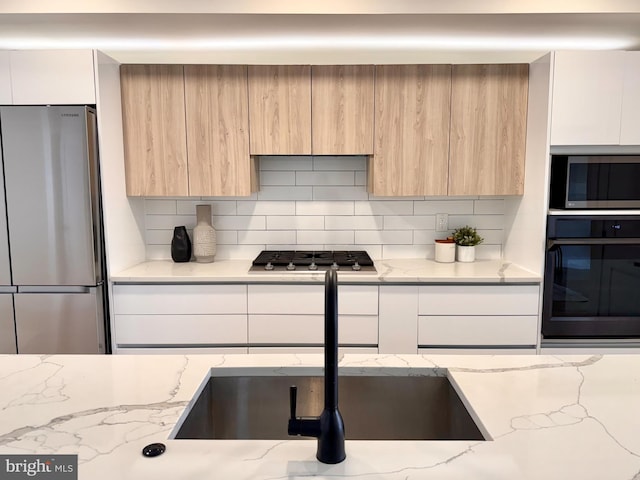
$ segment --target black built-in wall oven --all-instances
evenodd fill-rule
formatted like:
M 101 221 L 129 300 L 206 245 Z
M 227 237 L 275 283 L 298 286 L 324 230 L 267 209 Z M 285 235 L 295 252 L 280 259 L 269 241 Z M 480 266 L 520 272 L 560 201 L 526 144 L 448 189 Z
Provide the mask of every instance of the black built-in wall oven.
M 573 216 L 549 216 L 544 289 L 542 333 L 545 338 L 604 338 L 640 338 L 640 216 L 630 215 L 577 215 Z
M 545 276 L 544 280 L 542 328 L 543 340 L 560 341 L 564 340 L 587 341 L 623 339 L 640 341 L 640 156 L 623 156 L 553 155 L 551 166 L 550 212 L 547 222 L 547 236 Z

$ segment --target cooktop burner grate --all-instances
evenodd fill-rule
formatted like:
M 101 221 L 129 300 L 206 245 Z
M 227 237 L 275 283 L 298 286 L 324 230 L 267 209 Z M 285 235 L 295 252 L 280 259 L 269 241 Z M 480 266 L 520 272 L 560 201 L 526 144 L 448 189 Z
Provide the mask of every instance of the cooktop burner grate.
M 366 251 L 300 251 L 286 250 L 280 251 L 266 250 L 261 252 L 253 262 L 250 271 L 261 271 L 296 272 L 323 271 L 331 268 L 346 272 L 359 272 L 368 273 L 376 271 L 373 261 Z

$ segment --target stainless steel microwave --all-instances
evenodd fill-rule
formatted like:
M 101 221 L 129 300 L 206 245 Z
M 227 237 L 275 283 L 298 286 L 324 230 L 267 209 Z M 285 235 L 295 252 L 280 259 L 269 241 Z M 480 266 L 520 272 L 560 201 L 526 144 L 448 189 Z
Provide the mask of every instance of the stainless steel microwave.
M 553 155 L 551 161 L 551 184 L 550 207 L 564 209 L 611 209 L 640 208 L 640 156 L 622 155 L 591 156 L 587 155 Z

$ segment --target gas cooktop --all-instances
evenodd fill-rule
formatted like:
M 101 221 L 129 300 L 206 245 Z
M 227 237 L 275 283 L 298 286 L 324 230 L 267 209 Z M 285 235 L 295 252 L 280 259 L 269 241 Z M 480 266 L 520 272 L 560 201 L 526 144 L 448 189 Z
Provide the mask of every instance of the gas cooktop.
M 376 272 L 373 261 L 366 251 L 296 251 L 290 250 L 280 251 L 266 250 L 261 252 L 252 264 L 250 272 L 304 272 L 325 271 L 329 269 L 334 269 L 342 272 L 359 273 L 369 273 Z

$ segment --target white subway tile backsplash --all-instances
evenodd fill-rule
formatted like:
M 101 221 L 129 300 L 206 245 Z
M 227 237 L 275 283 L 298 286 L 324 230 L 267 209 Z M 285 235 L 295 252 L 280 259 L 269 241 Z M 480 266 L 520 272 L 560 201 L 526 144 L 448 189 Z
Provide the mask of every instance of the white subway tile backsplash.
M 321 216 L 269 216 L 267 219 L 267 230 L 323 230 L 325 227 L 325 217 Z
M 297 243 L 302 244 L 311 244 L 315 243 L 330 244 L 337 244 L 354 245 L 354 231 L 335 231 L 319 230 L 317 231 L 297 231 Z
M 262 216 L 233 216 L 217 216 L 213 217 L 212 225 L 217 230 L 265 230 L 266 226 L 266 217 Z
M 187 229 L 192 229 L 196 223 L 196 216 L 195 215 L 146 215 L 146 226 L 147 230 L 168 229 L 173 230 L 174 227 L 183 225 L 187 227 Z
M 177 214 L 176 207 L 176 200 L 155 199 L 151 199 L 147 198 L 144 203 L 144 207 L 146 214 L 152 215 L 156 214 L 173 215 Z
M 303 171 L 295 173 L 295 184 L 298 185 L 325 186 L 355 186 L 355 171 L 315 171 L 307 172 Z
M 292 230 L 278 231 L 264 231 L 254 230 L 252 231 L 238 231 L 238 243 L 248 245 L 271 244 L 275 245 L 282 244 L 296 244 L 296 231 Z
M 434 258 L 434 248 L 432 248 L 431 256 L 429 256 L 429 246 L 415 245 L 382 245 L 382 258 Z
M 366 156 L 315 156 L 313 159 L 313 170 L 326 170 L 333 171 L 338 170 L 361 171 L 366 170 Z
M 410 201 L 356 201 L 354 205 L 356 215 L 413 215 L 414 202 Z
M 379 216 L 327 216 L 325 219 L 325 223 L 324 228 L 327 230 L 345 230 L 349 229 L 356 230 L 381 230 L 383 223 L 383 217 Z
M 344 186 L 340 187 L 328 186 L 313 186 L 313 200 L 364 200 L 368 198 L 368 194 L 365 187 L 357 186 Z
M 258 194 L 258 200 L 313 200 L 313 187 L 309 186 L 266 186 L 261 188 Z
M 393 244 L 397 245 L 404 244 L 413 244 L 413 231 L 409 230 L 381 230 L 379 231 L 355 231 L 355 243 L 364 245 L 369 244 L 383 244 L 381 245 Z
M 503 215 L 449 215 L 448 219 L 449 227 L 451 230 L 462 227 L 466 225 L 479 229 L 502 229 L 504 226 L 504 219 Z
M 354 215 L 354 202 L 340 201 L 331 202 L 327 201 L 301 202 L 296 202 L 296 215 Z
M 296 172 L 288 171 L 264 171 L 264 170 L 260 172 L 260 184 L 263 186 L 275 186 L 292 185 L 296 185 Z
M 261 187 L 259 193 L 244 197 L 154 197 L 145 199 L 145 235 L 148 259 L 170 259 L 170 245 L 174 226 L 185 225 L 191 235 L 196 222 L 196 204 L 212 204 L 212 222 L 217 231 L 218 251 L 215 259 L 254 258 L 262 249 L 333 250 L 366 250 L 373 259 L 394 258 L 434 258 L 434 239 L 444 238 L 456 228 L 466 225 L 476 227 L 485 240 L 477 249 L 477 258 L 500 258 L 504 239 L 505 197 L 379 197 L 367 193 L 367 158 L 363 156 L 262 156 L 260 160 Z M 435 232 L 435 217 L 436 213 L 448 213 L 448 232 Z
M 177 202 L 177 215 L 196 215 L 196 205 L 206 204 L 211 205 L 212 216 L 221 215 L 236 215 L 236 201 L 214 201 L 192 200 L 181 200 Z
M 479 200 L 474 200 L 474 214 L 504 214 L 505 210 L 505 203 L 504 199 L 498 199 L 486 200 L 483 199 Z
M 384 218 L 384 230 L 416 230 L 435 229 L 435 215 L 386 215 Z
M 313 162 L 311 157 L 307 156 L 260 156 L 260 171 L 290 171 L 292 172 L 306 170 L 313 170 Z
M 295 215 L 295 201 L 237 201 L 237 215 Z
M 414 213 L 417 215 L 426 215 L 439 213 L 458 214 L 473 214 L 474 205 L 473 200 L 425 200 L 423 201 L 416 201 L 414 204 Z

